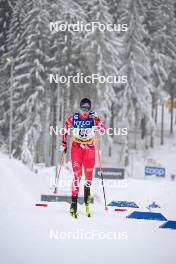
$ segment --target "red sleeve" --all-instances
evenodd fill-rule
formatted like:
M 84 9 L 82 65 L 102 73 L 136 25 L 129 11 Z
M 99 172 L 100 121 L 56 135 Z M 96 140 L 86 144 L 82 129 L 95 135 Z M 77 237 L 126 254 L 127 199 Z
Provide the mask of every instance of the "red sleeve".
M 70 115 L 66 120 L 64 124 L 64 126 L 62 136 L 62 142 L 66 142 L 67 140 L 68 130 L 71 126 L 72 125 L 73 115 Z

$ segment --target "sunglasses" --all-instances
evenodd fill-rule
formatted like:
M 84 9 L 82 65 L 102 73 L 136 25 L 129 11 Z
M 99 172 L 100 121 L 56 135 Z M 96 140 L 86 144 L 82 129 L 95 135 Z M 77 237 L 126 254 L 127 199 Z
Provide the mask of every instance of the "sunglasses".
M 91 107 L 86 107 L 88 106 L 84 107 L 80 107 L 80 110 L 84 112 L 89 112 L 91 109 Z

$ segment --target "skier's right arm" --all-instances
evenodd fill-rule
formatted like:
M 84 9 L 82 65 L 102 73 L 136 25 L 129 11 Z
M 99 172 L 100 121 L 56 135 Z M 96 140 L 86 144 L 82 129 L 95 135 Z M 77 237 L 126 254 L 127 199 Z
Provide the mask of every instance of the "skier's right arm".
M 62 144 L 60 149 L 66 153 L 67 149 L 67 141 L 68 131 L 72 124 L 73 115 L 72 115 L 68 117 L 65 122 L 64 125 L 62 136 Z

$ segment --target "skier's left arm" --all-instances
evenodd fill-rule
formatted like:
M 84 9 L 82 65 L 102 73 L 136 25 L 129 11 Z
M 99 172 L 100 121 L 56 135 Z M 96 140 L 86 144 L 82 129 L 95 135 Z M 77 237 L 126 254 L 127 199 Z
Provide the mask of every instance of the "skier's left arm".
M 94 121 L 95 131 L 98 130 L 100 133 L 101 134 L 103 135 L 105 133 L 106 129 L 105 125 L 103 124 L 99 116 L 95 111 L 93 114 Z

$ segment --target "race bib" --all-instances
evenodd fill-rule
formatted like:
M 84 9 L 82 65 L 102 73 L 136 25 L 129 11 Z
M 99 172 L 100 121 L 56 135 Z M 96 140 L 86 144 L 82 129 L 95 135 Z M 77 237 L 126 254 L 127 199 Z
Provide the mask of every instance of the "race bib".
M 73 117 L 72 123 L 73 141 L 81 143 L 89 143 L 93 140 L 94 136 L 94 122 L 93 118 L 89 115 L 87 119 L 85 120 L 81 120 L 80 117 L 79 113 L 75 113 Z

